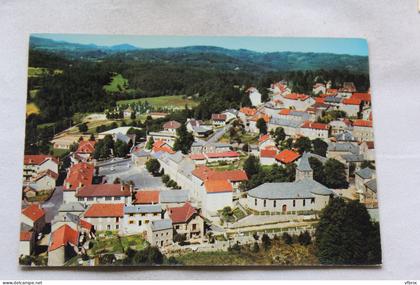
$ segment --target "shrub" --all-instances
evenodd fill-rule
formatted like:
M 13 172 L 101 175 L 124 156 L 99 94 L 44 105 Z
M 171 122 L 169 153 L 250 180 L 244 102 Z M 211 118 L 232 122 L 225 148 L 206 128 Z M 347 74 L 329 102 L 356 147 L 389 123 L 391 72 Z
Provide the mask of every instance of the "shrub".
M 282 236 L 283 241 L 287 244 L 289 245 L 293 243 L 293 239 L 286 231 Z

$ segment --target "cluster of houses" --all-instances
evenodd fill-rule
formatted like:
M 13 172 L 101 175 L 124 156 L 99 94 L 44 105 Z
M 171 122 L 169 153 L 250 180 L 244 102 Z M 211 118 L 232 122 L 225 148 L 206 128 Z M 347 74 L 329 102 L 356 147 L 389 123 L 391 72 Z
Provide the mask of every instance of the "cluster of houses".
M 377 205 L 376 194 L 376 170 L 366 167 L 362 169 L 362 162 L 374 162 L 374 151 L 370 92 L 358 93 L 353 83 L 345 83 L 342 88 L 332 89 L 330 83 L 318 83 L 314 85 L 312 95 L 292 93 L 286 82 L 282 81 L 270 85 L 270 100 L 262 103 L 260 91 L 253 87 L 246 91 L 253 106 L 227 110 L 211 116 L 211 124 L 191 118 L 185 122 L 186 128 L 196 138 L 188 155 L 173 149 L 178 130 L 183 123 L 175 121 L 166 121 L 161 132 L 148 132 L 146 140 L 154 142 L 151 147 L 141 144 L 132 147 L 130 154 L 133 164 L 141 169 L 149 159 L 156 159 L 160 165 L 160 170 L 182 189 L 139 189 L 119 181 L 113 183 L 97 177 L 98 164 L 92 157 L 97 142 L 88 139 L 78 140 L 78 147 L 72 154 L 71 163 L 63 183 L 63 202 L 51 222 L 51 232 L 48 243 L 48 264 L 52 266 L 64 265 L 73 256 L 86 254 L 89 248 L 89 240 L 97 238 L 98 232 L 109 231 L 118 235 L 142 234 L 150 244 L 163 249 L 174 244 L 174 240 L 186 240 L 192 242 L 204 242 L 206 238 L 205 223 L 217 222 L 221 210 L 227 207 L 234 208 L 240 198 L 244 199 L 244 205 L 250 212 L 268 212 L 272 214 L 303 213 L 321 210 L 337 192 L 314 180 L 309 160 L 313 156 L 323 163 L 329 158 L 334 158 L 346 165 L 348 181 L 354 171 L 356 192 L 360 201 L 373 207 Z M 259 136 L 257 144 L 250 146 L 248 152 L 228 144 L 205 138 L 218 131 L 229 131 L 231 121 L 239 120 L 247 132 L 259 134 L 257 123 L 261 118 L 266 122 L 268 131 L 281 127 L 288 138 L 297 139 L 303 136 L 312 140 L 321 139 L 329 145 L 325 157 L 309 152 L 300 153 L 294 149 L 280 149 L 270 133 Z M 296 178 L 294 182 L 266 183 L 248 191 L 244 197 L 239 189 L 240 184 L 250 179 L 243 169 L 221 170 L 213 167 L 222 163 L 226 165 L 247 157 L 251 153 L 260 158 L 261 165 L 296 165 Z M 55 157 L 43 155 L 26 155 L 24 160 L 23 193 L 26 198 L 35 196 L 42 190 L 54 191 L 59 162 Z M 21 238 L 21 255 L 30 255 L 46 223 L 44 210 L 37 204 L 27 203 L 22 210 Z M 98 134 L 98 140 L 110 134 L 114 140 L 136 141 L 128 132 L 129 127 L 120 127 Z M 325 123 L 318 122 L 326 113 L 335 110 L 345 112 L 346 117 Z M 67 149 L 66 143 L 55 140 L 53 144 Z M 131 116 L 127 108 L 123 115 Z

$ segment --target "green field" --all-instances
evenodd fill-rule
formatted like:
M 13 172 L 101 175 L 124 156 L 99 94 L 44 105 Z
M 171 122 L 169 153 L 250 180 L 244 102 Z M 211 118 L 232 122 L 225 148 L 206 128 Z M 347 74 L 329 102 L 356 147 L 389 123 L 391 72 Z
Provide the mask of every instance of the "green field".
M 182 95 L 175 95 L 173 96 L 164 96 L 144 98 L 137 99 L 123 100 L 117 101 L 117 105 L 126 105 L 138 103 L 143 103 L 147 101 L 151 105 L 156 108 L 184 108 L 186 104 L 190 107 L 194 107 L 198 105 L 198 102 L 191 99 L 184 98 L 184 96 Z
M 49 74 L 52 71 L 48 69 L 47 68 L 35 67 L 34 67 L 28 67 L 28 77 L 30 78 L 44 76 L 42 75 Z M 52 70 L 53 74 L 58 74 L 62 73 L 62 70 L 56 69 L 54 70 Z
M 112 77 L 112 82 L 111 80 L 110 84 L 104 86 L 104 90 L 107 92 L 111 93 L 120 92 L 129 92 L 133 90 L 131 89 L 129 89 L 128 86 L 128 80 L 125 78 L 120 74 L 116 74 Z

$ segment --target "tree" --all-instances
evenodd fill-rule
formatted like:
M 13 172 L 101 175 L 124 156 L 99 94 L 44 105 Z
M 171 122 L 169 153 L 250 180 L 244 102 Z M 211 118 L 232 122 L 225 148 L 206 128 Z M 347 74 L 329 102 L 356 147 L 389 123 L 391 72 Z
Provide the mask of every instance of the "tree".
M 310 152 L 312 148 L 312 144 L 310 139 L 306 137 L 302 136 L 303 137 L 299 137 L 294 144 L 294 146 L 293 147 L 297 149 L 300 154 L 302 154 L 305 152 Z
M 270 237 L 266 234 L 263 234 L 262 238 L 261 238 L 263 245 L 264 249 L 267 251 L 271 246 L 271 241 Z
M 146 165 L 146 169 L 154 176 L 158 176 L 160 168 L 161 167 L 159 161 L 156 159 L 151 159 L 147 161 L 145 165 Z
M 317 139 L 312 140 L 313 150 L 314 153 L 324 157 L 326 156 L 327 148 L 328 150 L 328 145 L 326 142 L 319 138 L 315 138 Z
M 379 225 L 371 222 L 369 214 L 365 206 L 356 201 L 351 201 L 347 203 L 341 198 L 332 198 L 326 207 L 322 210 L 317 228 L 315 234 L 315 240 L 316 254 L 321 263 L 338 265 L 341 264 L 350 265 L 381 264 L 381 253 L 379 233 Z
M 89 140 L 90 141 L 95 141 L 95 137 L 93 133 L 91 133 Z
M 79 131 L 82 133 L 84 133 L 88 131 L 88 128 L 86 123 L 81 123 L 83 124 L 79 124 L 78 127 Z
M 170 178 L 168 175 L 164 174 L 161 178 L 163 183 L 165 184 L 169 182 Z
M 346 173 L 346 169 L 345 165 L 338 161 L 338 160 L 330 158 L 325 162 L 324 167 L 324 185 L 330 188 L 334 189 L 343 188 L 347 188 L 348 186 L 347 178 Z
M 285 243 L 285 244 L 289 245 L 293 243 L 293 239 L 286 231 L 284 234 L 283 232 L 282 238 Z
M 311 242 L 311 237 L 308 231 L 307 231 L 300 233 L 300 235 L 298 237 L 298 241 L 301 245 L 305 245 L 305 246 L 310 244 Z
M 285 140 L 286 136 L 284 129 L 281 127 L 277 127 L 274 132 L 273 134 L 274 140 L 277 146 L 279 146 L 281 142 L 283 142 Z
M 175 141 L 173 149 L 176 151 L 180 151 L 184 154 L 188 154 L 194 141 L 194 137 L 191 133 L 187 131 L 185 124 L 182 124 L 177 130 L 177 138 Z
M 150 150 L 152 149 L 154 144 L 154 140 L 152 136 L 151 135 L 145 147 L 146 149 Z
M 256 127 L 259 129 L 259 133 L 262 135 L 268 134 L 267 133 L 267 125 L 264 119 L 263 118 L 259 118 L 256 123 Z
M 117 157 L 124 157 L 129 153 L 130 149 L 129 145 L 127 143 L 120 140 L 117 140 L 114 145 L 114 155 Z
M 362 169 L 367 167 L 373 169 L 375 169 L 375 166 L 373 162 L 372 161 L 364 160 L 361 164 L 361 166 L 360 166 Z
M 259 172 L 260 168 L 260 163 L 258 158 L 253 155 L 251 155 L 245 160 L 243 168 L 246 173 L 248 177 L 251 177 Z
M 130 116 L 131 121 L 132 120 L 135 120 L 136 119 L 136 115 L 135 111 L 133 111 Z
M 314 157 L 309 157 L 308 162 L 309 160 L 310 167 L 312 168 L 313 172 L 313 179 L 318 182 L 322 184 L 326 183 L 325 182 L 325 176 L 323 163 L 318 159 Z
M 255 243 L 251 246 L 251 250 L 254 254 L 255 253 L 259 252 L 260 249 L 258 244 L 257 242 L 253 242 Z

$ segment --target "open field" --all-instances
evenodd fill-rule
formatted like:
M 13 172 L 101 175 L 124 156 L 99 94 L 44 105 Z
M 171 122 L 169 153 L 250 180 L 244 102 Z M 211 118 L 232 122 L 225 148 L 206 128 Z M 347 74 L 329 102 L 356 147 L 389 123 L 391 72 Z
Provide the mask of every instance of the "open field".
M 28 105 L 27 103 L 26 110 L 26 116 L 28 116 L 32 114 L 39 114 L 40 112 L 39 108 L 34 104 L 36 103 L 29 103 Z
M 55 70 L 50 70 L 46 68 L 36 67 L 28 67 L 28 77 L 30 78 L 43 76 L 43 75 L 51 73 L 51 71 L 52 71 L 52 74 L 58 74 L 62 73 L 62 70 L 56 69 Z
M 125 78 L 120 74 L 116 74 L 112 77 L 112 82 L 111 80 L 110 84 L 104 86 L 104 90 L 107 92 L 111 93 L 118 92 L 129 92 L 134 90 L 132 89 L 127 88 L 128 84 L 128 80 Z
M 127 105 L 135 103 L 143 103 L 147 101 L 150 104 L 155 108 L 177 108 L 182 109 L 187 105 L 190 107 L 194 107 L 198 105 L 198 102 L 191 99 L 185 99 L 184 100 L 183 95 L 177 95 L 173 96 L 164 96 L 154 97 L 135 99 L 125 100 L 121 100 L 117 102 L 117 105 Z

